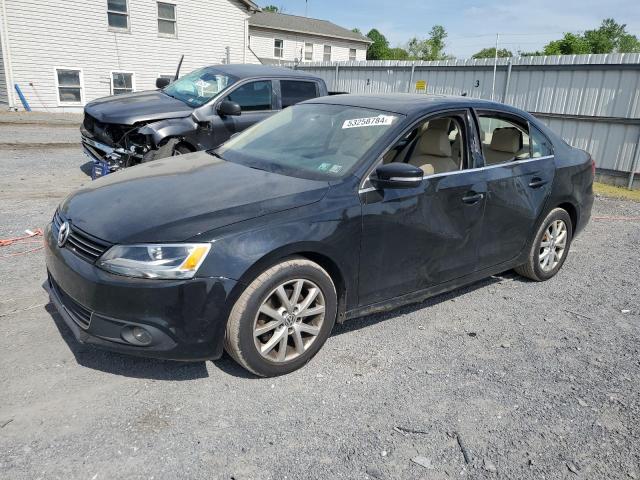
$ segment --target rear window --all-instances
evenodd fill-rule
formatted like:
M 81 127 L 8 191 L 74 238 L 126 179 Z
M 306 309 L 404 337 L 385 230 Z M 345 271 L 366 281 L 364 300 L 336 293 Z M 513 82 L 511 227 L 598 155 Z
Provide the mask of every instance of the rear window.
M 286 108 L 290 106 L 309 99 L 316 98 L 318 95 L 317 86 L 316 82 L 283 80 L 280 82 L 282 99 L 282 108 Z

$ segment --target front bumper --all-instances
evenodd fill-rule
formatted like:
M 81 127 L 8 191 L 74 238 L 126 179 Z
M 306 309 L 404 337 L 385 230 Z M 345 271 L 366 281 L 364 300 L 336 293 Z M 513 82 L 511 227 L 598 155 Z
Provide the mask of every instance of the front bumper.
M 175 360 L 190 360 L 217 359 L 222 355 L 224 334 L 228 314 L 232 305 L 231 294 L 237 282 L 224 278 L 198 278 L 178 281 L 138 279 L 110 274 L 81 258 L 68 249 L 58 247 L 49 225 L 45 230 L 45 247 L 48 276 L 47 285 L 51 300 L 68 326 L 80 342 L 127 354 Z M 153 340 L 149 346 L 132 345 L 128 333 L 135 326 L 142 327 L 150 333 Z

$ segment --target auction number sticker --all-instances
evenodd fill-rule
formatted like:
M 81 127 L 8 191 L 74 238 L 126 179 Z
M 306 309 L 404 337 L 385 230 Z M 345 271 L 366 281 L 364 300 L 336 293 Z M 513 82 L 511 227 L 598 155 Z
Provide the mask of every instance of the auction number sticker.
M 347 120 L 343 123 L 342 129 L 356 128 L 373 126 L 390 125 L 392 124 L 396 117 L 387 115 L 380 115 L 376 117 L 359 118 Z

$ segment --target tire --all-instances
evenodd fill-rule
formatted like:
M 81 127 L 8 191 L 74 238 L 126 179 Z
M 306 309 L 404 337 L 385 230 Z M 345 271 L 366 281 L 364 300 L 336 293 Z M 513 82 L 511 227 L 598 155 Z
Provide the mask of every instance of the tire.
M 178 144 L 174 149 L 172 155 L 172 156 L 176 156 L 190 153 L 192 152 L 191 148 L 184 144 Z
M 556 275 L 566 260 L 572 240 L 572 224 L 570 216 L 564 209 L 556 208 L 550 212 L 541 224 L 533 240 L 530 244 L 526 263 L 513 269 L 519 274 L 535 281 L 545 281 Z M 560 223 L 564 226 L 564 237 L 561 232 Z M 558 233 L 554 240 L 553 227 Z
M 329 274 L 319 265 L 304 258 L 294 257 L 281 262 L 266 270 L 251 282 L 242 293 L 232 308 L 227 324 L 224 343 L 226 352 L 246 369 L 258 376 L 269 377 L 287 374 L 302 367 L 312 359 L 326 341 L 335 323 L 337 311 L 337 296 L 335 286 Z M 284 293 L 290 308 L 281 300 Z

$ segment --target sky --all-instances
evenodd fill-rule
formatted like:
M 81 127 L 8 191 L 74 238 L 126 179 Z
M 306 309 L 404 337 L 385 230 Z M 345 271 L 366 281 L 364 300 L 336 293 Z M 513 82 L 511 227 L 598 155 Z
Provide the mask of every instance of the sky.
M 449 1 L 413 0 L 308 0 L 308 16 L 328 20 L 349 29 L 357 27 L 365 34 L 372 28 L 376 28 L 387 37 L 392 47 L 404 46 L 413 35 L 424 39 L 433 25 L 438 24 L 443 25 L 448 34 L 446 52 L 460 58 L 467 58 L 480 49 L 495 46 L 496 33 L 500 33 L 499 48 L 506 48 L 512 52 L 540 50 L 549 41 L 562 37 L 563 32 L 579 32 L 597 27 L 604 18 L 611 17 L 627 26 L 627 31 L 640 37 L 640 0 L 468 0 Z M 256 2 L 261 6 L 275 5 L 284 9 L 284 13 L 305 16 L 305 0 L 268 0 Z

